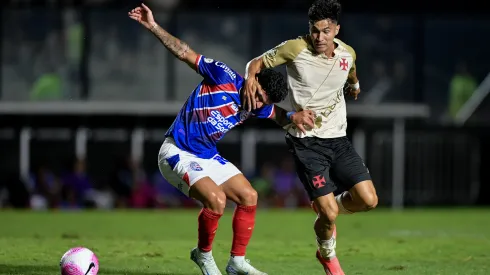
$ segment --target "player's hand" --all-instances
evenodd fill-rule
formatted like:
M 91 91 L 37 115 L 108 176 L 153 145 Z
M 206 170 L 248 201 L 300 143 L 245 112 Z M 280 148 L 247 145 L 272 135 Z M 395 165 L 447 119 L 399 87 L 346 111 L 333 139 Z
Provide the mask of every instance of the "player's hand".
M 354 97 L 354 100 L 357 100 L 358 99 L 358 95 L 360 92 L 361 91 L 360 88 L 355 90 L 354 89 L 350 89 L 349 94 L 350 96 Z
M 243 109 L 250 112 L 251 111 L 257 108 L 256 95 L 257 90 L 262 88 L 261 87 L 256 78 L 252 77 L 249 77 L 249 78 L 245 80 L 244 92 L 242 96 L 243 96 Z
M 308 127 L 308 129 L 313 129 L 315 125 L 316 113 L 310 110 L 302 110 L 304 111 L 297 112 L 292 115 L 291 116 L 291 120 L 305 135 Z
M 145 4 L 141 4 L 141 6 L 135 8 L 128 13 L 128 16 L 132 19 L 138 22 L 142 25 L 148 29 L 152 28 L 156 23 L 153 16 L 151 9 L 146 6 Z
M 349 95 L 355 98 L 353 99 L 356 100 L 358 99 L 358 95 L 360 92 L 360 88 L 359 88 L 355 90 L 352 87 L 351 88 L 347 82 L 344 88 L 344 94 Z

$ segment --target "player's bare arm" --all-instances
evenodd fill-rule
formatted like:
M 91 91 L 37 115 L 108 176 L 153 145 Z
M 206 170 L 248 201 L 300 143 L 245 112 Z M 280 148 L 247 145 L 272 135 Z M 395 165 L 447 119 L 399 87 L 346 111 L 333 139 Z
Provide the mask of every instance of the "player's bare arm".
M 255 76 L 265 67 L 261 57 L 257 57 L 246 64 L 245 78 L 244 93 L 242 93 L 242 102 L 244 102 L 244 109 L 250 111 L 257 108 L 257 103 L 255 99 L 255 94 L 258 89 L 260 89 L 260 86 Z
M 244 93 L 242 97 L 244 104 L 244 109 L 249 111 L 258 107 L 255 94 L 260 87 L 257 82 L 255 75 L 265 68 L 271 68 L 292 62 L 297 56 L 306 46 L 306 41 L 301 37 L 299 38 L 285 41 L 273 48 L 267 51 L 260 56 L 253 59 L 247 64 L 245 78 L 246 76 Z
M 359 81 L 357 75 L 356 67 L 355 63 L 354 64 L 350 70 L 348 75 L 346 88 L 346 94 L 348 94 L 353 97 L 356 101 L 361 90 L 360 89 Z M 356 58 L 356 56 L 354 50 L 351 48 L 353 53 L 354 59 L 354 63 Z
M 141 6 L 134 9 L 128 13 L 129 17 L 134 20 L 138 22 L 146 28 L 156 36 L 160 41 L 174 56 L 188 64 L 191 68 L 195 69 L 195 62 L 198 55 L 184 42 L 170 34 L 155 22 L 151 9 L 146 6 L 145 4 L 141 4 Z
M 275 111 L 275 115 L 271 119 L 275 121 L 279 126 L 283 127 L 293 122 L 302 132 L 306 134 L 306 128 L 304 127 L 309 127 L 310 129 L 314 128 L 315 117 L 315 113 L 310 110 L 305 110 L 297 112 L 292 112 L 294 111 L 289 112 L 279 106 L 275 105 L 274 107 Z

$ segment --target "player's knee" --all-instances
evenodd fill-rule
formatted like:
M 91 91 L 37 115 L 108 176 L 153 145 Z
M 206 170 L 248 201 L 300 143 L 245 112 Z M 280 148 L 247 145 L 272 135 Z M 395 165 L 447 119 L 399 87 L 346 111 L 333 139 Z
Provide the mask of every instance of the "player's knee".
M 209 196 L 207 197 L 205 202 L 203 202 L 205 206 L 206 207 L 210 209 L 214 212 L 219 214 L 223 214 L 226 206 L 226 197 L 225 193 L 220 191 L 216 191 L 209 194 Z
M 368 211 L 373 209 L 376 208 L 376 207 L 378 203 L 378 198 L 377 194 L 373 192 L 366 195 L 363 199 L 363 203 L 366 210 Z
M 243 190 L 242 191 L 239 197 L 240 201 L 240 203 L 239 204 L 247 206 L 252 206 L 257 204 L 258 196 L 258 194 L 256 190 L 252 188 L 247 188 Z
M 373 209 L 377 207 L 378 201 L 378 197 L 372 181 L 366 181 L 359 183 L 356 187 L 349 191 L 354 204 L 357 206 L 358 211 L 368 211 Z
M 376 207 L 378 203 L 378 198 L 376 193 L 374 192 L 367 192 L 363 194 L 361 195 L 363 196 L 358 196 L 358 200 L 357 205 L 358 203 L 359 207 L 365 211 L 368 211 L 373 209 L 376 208 Z

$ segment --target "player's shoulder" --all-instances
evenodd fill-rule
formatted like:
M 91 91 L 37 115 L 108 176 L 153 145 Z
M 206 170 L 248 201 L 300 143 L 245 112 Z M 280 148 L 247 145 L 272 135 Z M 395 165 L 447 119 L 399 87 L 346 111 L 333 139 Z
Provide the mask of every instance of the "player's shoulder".
M 354 60 L 356 59 L 356 55 L 355 50 L 351 46 L 339 39 L 335 38 L 334 41 L 335 42 L 341 47 L 348 53 L 352 56 Z
M 308 47 L 308 42 L 307 44 L 306 36 L 301 36 L 296 38 L 287 40 L 281 43 L 274 48 L 277 49 L 281 51 L 285 51 L 296 54 L 299 54 L 300 52 Z
M 297 47 L 303 49 L 307 47 L 308 47 L 309 43 L 308 44 L 309 39 L 307 35 L 302 35 L 304 36 L 299 36 L 293 39 L 288 40 L 289 43 L 295 47 Z
M 236 84 L 237 84 L 242 81 L 243 77 L 235 70 L 229 66 L 229 65 L 219 60 L 216 60 L 212 58 L 201 55 L 198 59 L 197 64 L 198 62 L 198 66 L 203 67 L 207 67 L 211 69 L 211 73 L 217 77 L 219 77 L 225 79 L 230 79 L 236 82 Z

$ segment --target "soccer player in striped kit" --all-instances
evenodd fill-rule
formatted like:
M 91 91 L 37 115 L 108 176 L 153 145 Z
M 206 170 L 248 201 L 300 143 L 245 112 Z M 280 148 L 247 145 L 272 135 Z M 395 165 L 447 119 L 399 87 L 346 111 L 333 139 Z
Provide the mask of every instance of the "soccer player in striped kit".
M 191 258 L 199 267 L 204 275 L 220 275 L 221 273 L 215 262 L 211 251 L 213 242 L 218 226 L 218 222 L 224 211 L 227 198 L 237 203 L 233 218 L 233 239 L 230 258 L 226 267 L 227 274 L 266 275 L 254 267 L 245 258 L 245 251 L 254 230 L 257 199 L 257 193 L 238 168 L 221 156 L 217 151 L 216 144 L 229 130 L 251 117 L 272 119 L 282 126 L 290 123 L 290 118 L 285 110 L 273 105 L 285 99 L 287 92 L 287 86 L 284 78 L 280 73 L 270 69 L 263 70 L 256 76 L 262 88 L 256 93 L 257 109 L 249 112 L 241 108 L 241 95 L 244 79 L 235 71 L 222 62 L 211 59 L 196 53 L 186 44 L 168 33 L 155 22 L 151 10 L 143 4 L 129 12 L 129 17 L 137 21 L 153 33 L 172 54 L 187 64 L 203 77 L 202 81 L 191 94 L 168 131 L 158 156 L 159 167 L 162 174 L 169 182 L 185 194 L 201 202 L 203 207 L 198 216 L 198 246 L 191 251 Z M 302 118 L 301 123 L 307 118 L 311 127 L 313 123 L 312 112 L 306 111 L 295 115 L 293 121 Z

